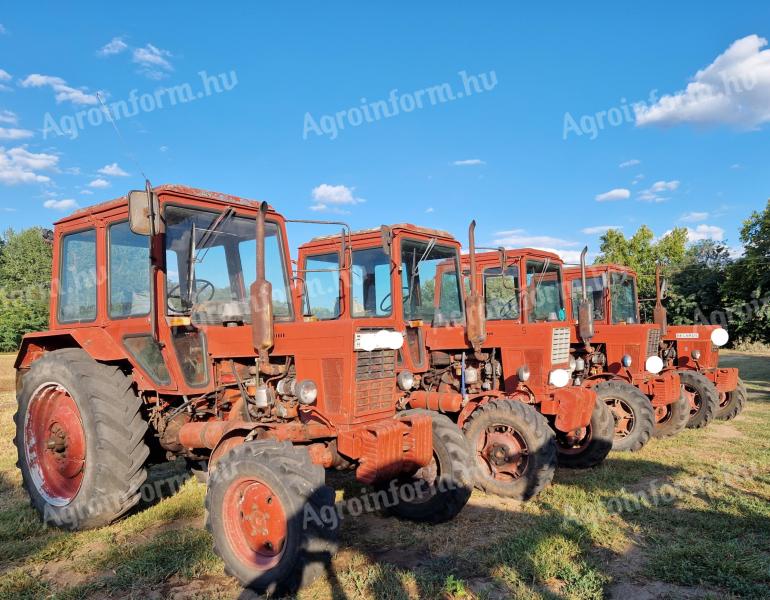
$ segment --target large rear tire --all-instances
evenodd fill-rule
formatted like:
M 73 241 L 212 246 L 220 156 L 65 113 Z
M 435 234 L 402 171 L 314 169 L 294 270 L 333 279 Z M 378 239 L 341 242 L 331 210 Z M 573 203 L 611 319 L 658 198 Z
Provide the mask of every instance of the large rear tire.
M 671 437 L 683 431 L 686 427 L 690 417 L 690 404 L 688 399 L 683 393 L 677 401 L 665 407 L 665 412 L 659 421 L 656 422 L 653 437 L 660 439 Z
M 399 490 L 397 501 L 391 506 L 385 508 L 386 512 L 403 519 L 432 524 L 442 523 L 453 519 L 462 509 L 470 498 L 473 488 L 473 458 L 466 440 L 458 426 L 446 416 L 432 411 L 421 409 L 414 409 L 398 413 L 399 418 L 411 414 L 429 414 L 432 419 L 433 459 L 430 464 L 420 469 L 412 477 L 406 476 L 400 477 L 386 484 L 382 483 L 377 486 L 380 490 L 397 485 Z M 404 486 L 410 488 L 408 498 Z
M 590 422 L 579 439 L 568 440 L 563 432 L 557 432 L 556 436 L 558 455 L 558 464 L 563 467 L 574 468 L 590 468 L 598 465 L 604 461 L 612 448 L 615 424 L 612 412 L 608 406 L 597 397 Z
M 483 404 L 470 415 L 464 425 L 463 432 L 475 456 L 474 478 L 476 487 L 486 492 L 523 501 L 535 496 L 552 481 L 557 463 L 555 439 L 546 419 L 531 406 L 513 400 L 497 399 Z
M 714 419 L 719 407 L 719 396 L 715 385 L 700 372 L 688 370 L 678 371 L 683 386 L 691 407 L 687 428 L 695 429 L 705 427 Z
M 748 393 L 743 381 L 739 378 L 737 388 L 731 392 L 725 393 L 725 398 L 720 404 L 717 412 L 715 418 L 721 420 L 730 420 L 738 416 L 743 410 L 748 398 Z
M 23 378 L 22 388 L 18 395 L 18 411 L 14 417 L 16 428 L 15 444 L 24 487 L 30 496 L 31 503 L 46 523 L 70 530 L 77 530 L 103 526 L 119 518 L 140 501 L 140 488 L 147 476 L 145 464 L 150 452 L 143 439 L 148 427 L 140 411 L 141 402 L 134 391 L 131 379 L 117 367 L 96 362 L 82 349 L 64 349 L 48 353 L 34 362 Z
M 287 442 L 267 440 L 240 444 L 224 455 L 210 473 L 206 498 L 206 528 L 212 533 L 215 553 L 223 559 L 226 572 L 254 591 L 272 596 L 292 593 L 315 580 L 328 567 L 337 547 L 338 520 L 334 508 L 334 491 L 325 484 L 325 475 L 322 467 L 313 463 L 307 450 Z
M 648 397 L 641 392 L 638 388 L 624 381 L 617 381 L 613 380 L 600 383 L 593 388 L 597 395 L 612 411 L 615 423 L 613 442 L 613 450 L 620 451 L 638 451 L 646 444 L 653 435 L 655 419 L 651 403 Z

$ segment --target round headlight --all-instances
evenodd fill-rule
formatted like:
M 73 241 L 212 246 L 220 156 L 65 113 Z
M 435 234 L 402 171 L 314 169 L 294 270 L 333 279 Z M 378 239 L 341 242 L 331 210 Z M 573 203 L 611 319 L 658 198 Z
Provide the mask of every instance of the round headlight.
M 529 368 L 525 365 L 519 368 L 517 372 L 517 376 L 520 382 L 525 382 L 529 380 L 531 374 Z
M 698 360 L 700 359 L 701 355 L 701 351 L 697 349 L 694 349 L 691 353 L 692 358 L 697 361 Z
M 714 345 L 718 347 L 724 346 L 728 342 L 729 338 L 728 332 L 724 329 L 720 327 L 716 329 L 711 332 L 711 340 Z
M 415 382 L 413 373 L 407 370 L 404 370 L 399 373 L 397 377 L 397 383 L 400 389 L 404 391 L 410 391 L 414 386 L 414 382 Z
M 570 379 L 570 374 L 567 370 L 561 369 L 556 369 L 551 372 L 549 378 L 549 383 L 555 387 L 559 388 L 564 387 L 569 383 Z
M 627 368 L 631 367 L 632 363 L 632 358 L 629 354 L 625 354 L 622 358 L 622 365 L 626 368 Z
M 651 373 L 656 374 L 662 371 L 664 364 L 662 360 L 659 356 L 651 356 L 647 358 L 645 365 L 646 370 Z
M 295 390 L 296 395 L 300 403 L 307 405 L 313 404 L 317 398 L 318 392 L 316 384 L 311 380 L 303 380 L 296 383 Z

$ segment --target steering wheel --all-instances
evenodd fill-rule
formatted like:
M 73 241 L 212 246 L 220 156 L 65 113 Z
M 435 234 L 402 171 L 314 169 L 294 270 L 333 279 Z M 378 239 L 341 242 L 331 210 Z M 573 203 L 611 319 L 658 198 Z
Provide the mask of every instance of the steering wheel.
M 213 283 L 204 279 L 196 279 L 194 283 L 192 303 L 194 305 L 203 302 L 210 301 L 214 296 L 216 290 Z M 181 311 L 170 304 L 172 300 L 178 300 L 179 306 L 183 306 L 183 300 L 181 294 L 181 288 L 180 284 L 176 284 L 167 292 L 167 304 L 169 309 L 175 312 Z M 207 297 L 203 297 L 205 292 L 207 293 Z
M 518 300 L 515 298 L 511 298 L 501 307 L 500 312 L 501 317 L 513 319 L 518 318 Z
M 385 295 L 380 303 L 379 308 L 381 312 L 385 313 L 389 312 L 392 308 L 392 293 L 387 293 L 389 294 Z M 386 301 L 389 301 L 387 300 L 391 300 L 390 305 L 386 307 L 384 306 Z

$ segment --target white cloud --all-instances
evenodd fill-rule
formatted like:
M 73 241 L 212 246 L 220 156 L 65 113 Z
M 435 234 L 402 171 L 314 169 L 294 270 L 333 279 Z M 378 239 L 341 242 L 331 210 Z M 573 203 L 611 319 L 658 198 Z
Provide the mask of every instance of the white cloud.
M 113 163 L 105 166 L 100 169 L 98 169 L 98 173 L 109 176 L 128 176 L 129 174 L 122 169 L 117 163 Z
M 132 54 L 132 61 L 140 65 L 140 73 L 151 79 L 160 79 L 166 76 L 168 72 L 173 71 L 173 67 L 168 59 L 173 56 L 170 52 L 148 43 L 145 47 L 139 48 L 134 48 Z
M 474 166 L 483 165 L 487 163 L 480 159 L 466 159 L 464 160 L 457 160 L 452 163 L 455 166 Z
M 31 74 L 21 82 L 21 86 L 26 88 L 31 87 L 51 87 L 55 93 L 55 98 L 57 103 L 68 101 L 77 105 L 95 105 L 98 101 L 96 95 L 87 93 L 84 88 L 77 89 L 66 84 L 66 81 L 59 77 L 37 74 Z
M 12 125 L 16 125 L 18 123 L 18 119 L 16 114 L 9 110 L 2 110 L 0 113 L 0 123 Z
M 578 246 L 580 243 L 549 236 L 530 235 L 524 229 L 515 229 L 513 230 L 500 231 L 495 234 L 494 245 L 510 247 L 514 248 L 529 247 L 539 248 L 544 246 L 561 248 Z
M 1 24 L 0 25 L 0 35 L 7 33 L 7 31 L 5 27 Z
M 632 181 L 632 185 L 637 185 L 640 181 L 644 179 L 644 175 L 642 174 L 637 174 Z
M 623 229 L 623 226 L 617 225 L 598 225 L 584 228 L 581 230 L 583 234 L 592 235 L 603 234 L 612 229 L 617 230 Z
M 62 211 L 74 209 L 79 207 L 78 203 L 72 199 L 67 199 L 55 200 L 51 199 L 44 202 L 44 207 L 50 209 Z
M 743 167 L 744 166 L 739 163 L 735 163 L 730 166 L 731 169 L 742 169 Z
M 102 188 L 106 188 L 110 186 L 110 182 L 102 178 L 97 178 L 89 183 L 88 186 L 92 188 L 96 188 L 100 189 Z
M 637 126 L 651 125 L 670 126 L 686 123 L 705 125 L 725 124 L 740 128 L 753 128 L 770 120 L 770 49 L 761 50 L 768 44 L 766 39 L 753 34 L 735 41 L 709 65 L 696 73 L 685 89 L 663 97 L 651 106 L 637 105 L 635 109 Z
M 113 55 L 118 54 L 128 49 L 128 45 L 125 43 L 121 37 L 114 37 L 111 41 L 101 48 L 98 52 L 99 55 L 104 56 L 109 56 Z
M 425 210 L 425 213 L 431 213 L 435 212 L 435 209 L 432 207 L 430 207 Z
M 16 140 L 28 138 L 33 136 L 34 132 L 30 130 L 15 128 L 6 128 L 0 127 L 0 140 Z
M 701 224 L 693 229 L 688 227 L 687 230 L 688 242 L 694 242 L 709 239 L 719 241 L 723 240 L 724 236 L 724 231 L 721 227 L 703 224 Z
M 630 190 L 623 188 L 616 188 L 609 191 L 595 196 L 595 200 L 599 202 L 613 201 L 627 199 L 631 196 Z
M 625 168 L 638 165 L 641 164 L 641 161 L 637 159 L 630 159 L 619 164 L 620 169 L 621 168 Z
M 7 81 L 10 81 L 13 77 L 6 71 L 0 68 L 0 82 Z M 0 83 L 0 91 L 12 91 L 12 88 L 2 83 Z
M 687 222 L 694 223 L 702 222 L 708 219 L 710 215 L 709 212 L 690 212 L 682 215 L 679 220 L 683 222 Z
M 666 181 L 661 180 L 656 182 L 648 188 L 639 192 L 638 199 L 642 201 L 658 203 L 666 201 L 666 197 L 660 195 L 661 192 L 674 191 L 679 187 L 680 183 L 678 180 Z
M 93 195 L 93 193 L 92 191 L 87 189 L 84 189 L 79 192 L 82 195 Z
M 38 172 L 55 168 L 59 160 L 58 156 L 50 154 L 38 153 L 31 153 L 22 146 L 7 150 L 0 146 L 0 183 L 7 185 L 13 185 L 23 183 L 49 183 L 51 178 Z
M 354 188 L 349 188 L 344 185 L 332 185 L 323 183 L 312 190 L 312 196 L 316 203 L 310 206 L 310 209 L 317 212 L 336 212 L 340 213 L 341 209 L 339 207 L 343 205 L 355 205 L 366 201 L 364 199 L 356 197 L 353 192 Z

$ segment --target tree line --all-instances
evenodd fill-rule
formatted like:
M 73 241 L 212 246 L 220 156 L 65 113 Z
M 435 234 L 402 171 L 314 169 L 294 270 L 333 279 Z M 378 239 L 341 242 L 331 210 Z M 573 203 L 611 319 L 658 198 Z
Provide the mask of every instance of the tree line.
M 730 333 L 732 342 L 751 342 L 770 343 L 770 199 L 764 210 L 753 212 L 744 222 L 740 232 L 743 251 L 741 256 L 734 257 L 723 243 L 704 239 L 688 245 L 686 228 L 676 228 L 659 239 L 655 239 L 653 232 L 644 224 L 629 238 L 617 230 L 610 230 L 602 236 L 597 263 L 618 263 L 632 268 L 637 272 L 643 317 L 650 319 L 655 292 L 655 268 L 660 263 L 668 284 L 666 303 L 670 322 L 676 324 L 715 324 L 725 326 Z M 46 329 L 48 325 L 52 253 L 52 232 L 39 226 L 17 232 L 9 228 L 0 238 L 0 351 L 15 352 L 24 334 Z

